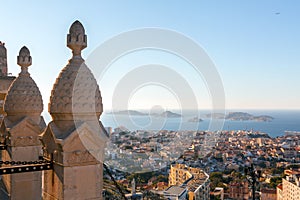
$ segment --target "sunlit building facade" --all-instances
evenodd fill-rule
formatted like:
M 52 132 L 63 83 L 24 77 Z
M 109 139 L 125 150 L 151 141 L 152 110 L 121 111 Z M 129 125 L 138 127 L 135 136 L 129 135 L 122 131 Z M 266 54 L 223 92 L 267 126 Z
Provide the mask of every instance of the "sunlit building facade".
M 202 170 L 198 168 L 195 168 L 189 167 L 183 164 L 176 164 L 171 166 L 171 169 L 169 175 L 169 186 L 177 185 L 178 186 L 182 186 L 186 188 L 187 190 L 187 196 L 186 198 L 190 200 L 205 200 L 209 199 L 210 190 L 209 187 L 209 175 Z

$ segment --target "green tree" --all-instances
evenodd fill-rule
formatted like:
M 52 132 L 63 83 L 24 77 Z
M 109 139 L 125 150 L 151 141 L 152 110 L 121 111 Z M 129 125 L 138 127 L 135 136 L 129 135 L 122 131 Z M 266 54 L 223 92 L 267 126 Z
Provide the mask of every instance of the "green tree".
M 270 187 L 271 187 L 275 189 L 276 188 L 278 184 L 282 183 L 282 177 L 272 177 L 270 180 L 270 185 L 269 183 Z

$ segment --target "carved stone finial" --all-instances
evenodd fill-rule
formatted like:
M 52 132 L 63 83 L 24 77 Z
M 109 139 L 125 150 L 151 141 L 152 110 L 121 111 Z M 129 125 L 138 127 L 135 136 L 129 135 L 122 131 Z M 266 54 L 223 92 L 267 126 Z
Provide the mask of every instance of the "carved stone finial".
M 75 21 L 71 27 L 67 39 L 67 46 L 73 50 L 73 56 L 62 70 L 57 78 L 52 90 L 48 109 L 52 117 L 53 121 L 49 123 L 41 138 L 45 148 L 45 156 L 53 161 L 54 168 L 44 175 L 44 182 L 43 197 L 46 199 L 68 199 L 68 197 L 73 197 L 73 199 L 102 199 L 103 175 L 102 161 L 104 156 L 104 149 L 106 140 L 105 131 L 102 124 L 99 120 L 102 110 L 102 100 L 98 84 L 90 69 L 86 65 L 80 54 L 82 49 L 86 48 L 86 37 L 83 26 L 79 21 Z M 90 181 L 85 183 L 73 180 L 79 180 L 83 177 Z
M 77 56 L 81 57 L 81 50 L 87 47 L 87 36 L 85 35 L 85 31 L 83 26 L 77 19 L 71 26 L 69 30 L 69 34 L 67 36 L 67 45 L 71 50 L 72 48 L 73 56 L 73 57 Z
M 21 72 L 18 77 L 14 80 L 9 89 L 6 96 L 4 103 L 4 111 L 6 112 L 7 116 L 11 118 L 11 120 L 16 120 L 22 117 L 26 116 L 30 116 L 38 121 L 40 120 L 40 115 L 43 109 L 43 105 L 42 98 L 40 91 L 35 82 L 30 76 L 27 70 L 31 63 L 31 59 L 30 52 L 27 47 L 23 46 L 21 49 L 17 58 L 17 62 L 21 67 Z
M 1 40 L 0 42 L 0 75 L 1 77 L 6 76 L 7 76 L 7 52 L 5 46 L 5 42 L 4 44 Z
M 1 40 L 0 42 L 0 57 L 5 57 L 6 59 L 6 53 L 5 42 L 4 44 Z
M 79 117 L 82 120 L 87 120 L 95 119 L 95 115 L 98 120 L 103 110 L 102 105 L 102 100 L 100 91 L 96 80 L 90 69 L 86 65 L 83 58 L 81 56 L 81 50 L 86 47 L 86 38 L 85 31 L 82 25 L 79 21 L 75 21 L 71 26 L 67 38 L 67 46 L 73 50 L 73 57 L 61 72 L 57 78 L 52 90 L 48 108 L 49 112 L 54 120 L 72 120 Z
M 23 46 L 19 52 L 19 56 L 17 58 L 17 63 L 20 67 L 21 65 L 21 74 L 29 73 L 28 72 L 28 67 L 32 64 L 32 60 L 31 58 L 29 49 L 25 46 Z

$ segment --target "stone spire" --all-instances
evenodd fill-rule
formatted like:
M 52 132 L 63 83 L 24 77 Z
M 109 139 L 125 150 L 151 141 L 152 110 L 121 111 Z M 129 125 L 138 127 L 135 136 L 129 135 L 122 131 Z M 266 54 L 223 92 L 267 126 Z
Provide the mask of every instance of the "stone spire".
M 28 73 L 28 68 L 32 63 L 31 57 L 28 48 L 24 46 L 21 49 L 17 58 L 17 64 L 21 67 L 21 71 L 18 76 L 11 85 L 9 89 L 6 97 L 4 103 L 4 110 L 9 118 L 13 121 L 21 118 L 25 116 L 30 116 L 34 120 L 38 120 L 35 122 L 39 123 L 41 113 L 43 109 L 43 105 L 42 98 L 40 91 L 35 82 L 30 76 L 29 71 Z
M 81 56 L 81 52 L 87 45 L 87 38 L 83 26 L 79 21 L 75 21 L 71 26 L 67 39 L 67 45 L 72 51 L 73 55 L 68 64 L 62 70 L 57 78 L 52 90 L 48 109 L 53 119 L 48 125 L 43 134 L 41 140 L 44 145 L 44 155 L 48 158 L 54 160 L 54 171 L 44 171 L 44 189 L 43 193 L 44 199 L 80 199 L 84 200 L 93 199 L 102 200 L 103 177 L 103 170 L 102 163 L 104 155 L 104 149 L 107 138 L 106 132 L 99 118 L 102 112 L 102 100 L 98 84 L 92 73 L 85 63 Z
M 131 181 L 132 187 L 131 194 L 134 195 L 136 194 L 136 185 L 135 178 L 133 178 L 132 183 Z
M 1 40 L 0 43 L 0 56 L 3 57 L 1 56 L 6 56 L 6 52 L 5 43 L 4 44 Z
M 29 75 L 28 68 L 32 63 L 31 57 L 28 48 L 24 46 L 21 49 L 17 58 L 17 62 L 21 69 L 19 76 L 11 83 L 4 101 L 4 110 L 6 114 L 1 124 L 0 133 L 6 137 L 7 150 L 2 152 L 2 159 L 6 161 L 17 161 L 21 160 L 30 161 L 38 161 L 42 148 L 39 134 L 40 135 L 46 126 L 42 116 L 40 116 L 43 108 L 42 96 L 35 82 Z M 31 199 L 42 200 L 42 173 L 37 171 L 35 172 L 20 174 L 10 174 L 3 176 L 3 182 L 7 190 L 8 199 Z
M 2 43 L 0 40 L 0 77 L 3 76 L 7 76 L 7 52 L 5 47 L 5 43 Z
M 53 87 L 48 108 L 53 120 L 72 120 L 76 117 L 81 119 L 92 119 L 96 117 L 98 120 L 102 112 L 102 100 L 99 88 L 97 82 L 92 73 L 85 63 L 81 56 L 81 50 L 87 46 L 87 39 L 84 28 L 79 21 L 75 21 L 71 26 L 67 38 L 67 45 L 72 51 L 73 55 L 66 67 L 60 73 Z

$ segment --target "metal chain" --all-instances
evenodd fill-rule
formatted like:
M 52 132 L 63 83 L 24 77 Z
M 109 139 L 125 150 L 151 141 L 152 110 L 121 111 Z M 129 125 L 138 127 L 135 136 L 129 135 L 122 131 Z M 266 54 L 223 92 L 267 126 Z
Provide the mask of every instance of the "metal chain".
M 45 160 L 39 160 L 37 161 L 0 161 L 0 165 L 25 165 L 40 164 L 47 164 L 51 163 L 51 161 Z

